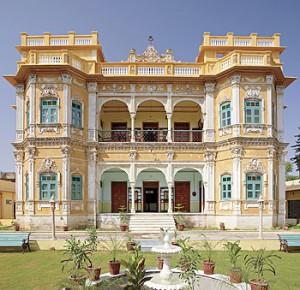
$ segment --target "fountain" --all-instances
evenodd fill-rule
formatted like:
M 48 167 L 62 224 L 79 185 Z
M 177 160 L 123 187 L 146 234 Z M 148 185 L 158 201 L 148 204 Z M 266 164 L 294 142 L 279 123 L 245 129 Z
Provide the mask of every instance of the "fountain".
M 158 254 L 162 257 L 163 261 L 163 267 L 159 274 L 154 274 L 150 280 L 146 281 L 144 285 L 150 289 L 163 290 L 178 290 L 186 288 L 187 285 L 180 279 L 178 273 L 173 273 L 170 267 L 170 257 L 175 254 L 180 252 L 182 248 L 170 244 L 170 236 L 168 230 L 162 230 L 164 235 L 163 238 L 163 245 L 156 246 L 152 247 L 152 252 Z

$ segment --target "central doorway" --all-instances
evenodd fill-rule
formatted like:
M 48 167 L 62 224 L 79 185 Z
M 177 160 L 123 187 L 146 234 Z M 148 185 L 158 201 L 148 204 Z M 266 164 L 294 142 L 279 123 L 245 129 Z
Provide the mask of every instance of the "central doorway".
M 158 200 L 159 182 L 143 182 L 143 192 L 144 208 L 144 212 L 157 212 L 159 211 Z

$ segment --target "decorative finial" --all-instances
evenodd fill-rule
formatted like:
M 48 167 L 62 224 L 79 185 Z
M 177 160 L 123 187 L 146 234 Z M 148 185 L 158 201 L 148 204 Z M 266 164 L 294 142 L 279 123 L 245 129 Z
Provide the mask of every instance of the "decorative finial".
M 152 46 L 153 44 L 154 38 L 150 35 L 148 38 L 149 45 Z

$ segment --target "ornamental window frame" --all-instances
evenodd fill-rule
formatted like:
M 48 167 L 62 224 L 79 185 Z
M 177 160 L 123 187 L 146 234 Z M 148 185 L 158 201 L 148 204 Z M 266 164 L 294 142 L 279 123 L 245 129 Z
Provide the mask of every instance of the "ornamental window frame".
M 231 200 L 232 198 L 232 178 L 231 174 L 227 173 L 225 173 L 220 176 L 220 190 L 221 200 L 224 201 Z M 229 179 L 231 180 L 224 180 L 224 178 Z M 225 185 L 225 189 L 224 187 Z M 228 188 L 229 187 L 231 188 Z
M 53 195 L 54 200 L 57 200 L 58 198 L 58 183 L 59 185 L 58 178 L 58 174 L 54 172 L 41 172 L 39 176 L 40 184 L 40 195 L 39 197 L 40 201 L 49 201 Z M 45 197 L 43 197 L 43 192 L 46 192 L 47 196 Z M 49 179 L 43 179 L 44 177 Z M 44 186 L 45 184 L 45 188 Z
M 71 200 L 74 201 L 82 201 L 83 199 L 83 178 L 81 174 L 77 173 L 71 175 Z M 78 178 L 81 180 L 74 181 L 73 178 Z M 77 185 L 73 183 L 76 182 L 80 182 Z M 76 194 L 80 196 L 78 197 L 72 194 Z M 74 186 L 76 187 L 78 188 L 74 188 Z M 79 191 L 78 189 L 79 187 Z M 74 190 L 75 189 L 77 190 Z
M 40 99 L 40 123 L 44 125 L 53 124 L 58 124 L 59 122 L 59 99 L 58 97 L 54 97 L 50 96 L 52 97 L 44 97 Z M 57 103 L 54 105 L 45 105 L 45 109 L 43 103 L 48 101 L 49 102 L 54 101 Z M 55 120 L 52 121 L 51 118 L 51 114 L 52 114 L 51 110 L 52 110 L 55 109 L 54 111 L 55 113 Z M 47 117 L 46 115 L 45 119 L 46 117 L 45 121 L 43 115 L 44 109 L 47 113 Z M 49 118 L 50 115 L 50 120 Z
M 263 115 L 264 109 L 263 104 L 263 100 L 255 98 L 245 98 L 244 101 L 244 121 L 246 125 L 259 125 L 263 124 Z M 255 114 L 252 112 L 256 109 L 251 106 L 247 106 L 246 103 L 248 102 L 257 102 L 259 105 L 259 116 L 258 114 L 259 119 L 258 122 L 254 122 Z M 247 119 L 247 109 L 251 111 L 250 120 L 249 122 Z
M 80 101 L 73 99 L 71 103 L 71 121 L 72 127 L 79 129 L 83 129 L 83 103 Z M 72 106 L 75 105 L 79 106 L 79 108 L 76 108 Z M 79 116 L 74 116 L 75 113 L 79 114 Z
M 219 108 L 219 122 L 220 128 L 225 128 L 229 126 L 231 126 L 232 122 L 232 110 L 231 101 L 229 100 L 223 101 L 225 102 L 220 103 Z M 223 113 L 225 113 L 225 117 L 223 119 Z M 229 107 L 225 108 L 224 107 L 229 105 Z M 222 123 L 225 121 L 225 124 Z M 229 117 L 228 115 L 229 112 Z
M 259 172 L 247 172 L 245 175 L 246 194 L 246 200 L 253 201 L 254 201 L 258 200 L 261 195 L 263 195 L 263 188 L 264 174 Z M 247 185 L 251 185 L 251 189 L 252 195 L 253 196 L 249 197 L 249 186 Z M 260 189 L 259 190 L 255 188 L 258 184 L 260 187 Z M 258 177 L 261 179 L 258 181 L 253 179 L 254 178 L 258 179 L 256 178 Z M 253 178 L 250 180 L 249 177 Z

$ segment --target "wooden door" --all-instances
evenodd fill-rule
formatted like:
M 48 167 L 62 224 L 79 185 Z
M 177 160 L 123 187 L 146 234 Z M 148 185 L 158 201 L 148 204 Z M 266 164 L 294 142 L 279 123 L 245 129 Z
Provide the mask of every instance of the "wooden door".
M 158 212 L 158 196 L 159 182 L 143 182 L 143 198 L 144 204 L 143 209 L 144 207 L 144 212 Z
M 177 204 L 181 204 L 183 207 L 182 211 L 186 212 L 190 212 L 190 182 L 188 181 L 176 181 L 175 184 L 175 207 Z
M 121 206 L 122 207 L 126 207 L 127 203 L 127 182 L 111 182 L 111 204 L 112 212 L 114 213 L 118 213 Z
M 175 122 L 174 125 L 174 131 L 175 129 L 174 136 L 174 141 L 177 142 L 189 142 L 190 137 L 189 139 L 190 134 L 189 129 L 189 123 L 183 122 Z

